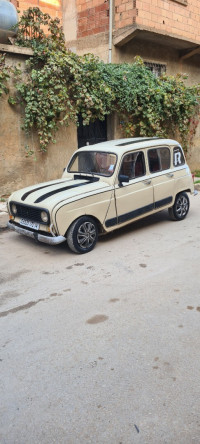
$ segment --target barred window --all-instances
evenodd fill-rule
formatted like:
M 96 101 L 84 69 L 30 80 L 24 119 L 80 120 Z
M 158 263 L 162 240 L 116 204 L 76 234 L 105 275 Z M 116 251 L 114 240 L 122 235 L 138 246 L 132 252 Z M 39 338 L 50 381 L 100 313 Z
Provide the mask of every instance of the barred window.
M 164 73 L 166 72 L 166 65 L 162 64 L 153 63 L 149 62 L 144 62 L 145 66 L 157 77 L 159 77 Z

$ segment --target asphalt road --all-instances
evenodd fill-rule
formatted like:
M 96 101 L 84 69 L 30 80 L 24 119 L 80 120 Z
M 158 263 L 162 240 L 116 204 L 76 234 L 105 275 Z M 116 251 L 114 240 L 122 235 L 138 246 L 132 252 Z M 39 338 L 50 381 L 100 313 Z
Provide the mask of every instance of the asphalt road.
M 13 232 L 0 230 L 0 375 L 0 444 L 85 444 L 89 443 L 100 444 L 180 444 L 200 444 L 200 287 L 200 195 L 191 198 L 191 208 L 188 216 L 183 222 L 173 222 L 168 219 L 168 213 L 164 211 L 113 233 L 101 239 L 93 252 L 85 255 L 74 255 L 63 245 L 53 247 L 36 243 Z

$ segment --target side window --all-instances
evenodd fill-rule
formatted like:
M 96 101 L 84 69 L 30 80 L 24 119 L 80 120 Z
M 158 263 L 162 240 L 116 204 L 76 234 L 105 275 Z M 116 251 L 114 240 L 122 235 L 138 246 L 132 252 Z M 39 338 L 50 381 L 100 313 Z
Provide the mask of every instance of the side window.
M 145 165 L 144 154 L 141 150 L 140 152 L 136 152 L 125 155 L 123 159 L 121 168 L 120 173 L 121 174 L 126 175 L 131 179 L 132 179 L 145 175 L 146 170 L 145 169 Z
M 148 151 L 149 168 L 151 173 L 154 172 L 160 171 L 160 163 L 158 153 L 158 149 L 152 149 Z
M 148 152 L 149 168 L 151 173 L 165 170 L 170 168 L 170 152 L 169 148 L 165 147 L 161 147 L 163 148 L 149 149 Z
M 183 153 L 181 147 L 174 147 L 173 152 L 173 165 L 176 167 L 180 166 L 186 163 L 185 162 L 185 161 Z
M 165 147 L 161 148 L 160 147 L 159 152 L 161 164 L 161 170 L 165 170 L 170 168 L 170 152 L 169 148 Z

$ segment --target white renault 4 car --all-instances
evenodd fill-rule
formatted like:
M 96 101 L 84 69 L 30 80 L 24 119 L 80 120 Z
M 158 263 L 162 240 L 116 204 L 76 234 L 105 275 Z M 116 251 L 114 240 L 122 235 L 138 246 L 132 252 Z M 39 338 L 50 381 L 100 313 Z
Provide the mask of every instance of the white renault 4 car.
M 69 248 L 75 253 L 86 253 L 93 249 L 97 241 L 99 234 L 106 233 L 139 219 L 164 209 L 168 208 L 171 219 L 180 221 L 185 218 L 189 210 L 189 198 L 187 193 L 194 193 L 194 187 L 191 173 L 186 161 L 180 144 L 174 140 L 154 138 L 132 138 L 109 141 L 79 149 L 74 154 L 60 179 L 31 186 L 13 193 L 10 198 L 8 204 L 10 219 L 7 226 L 12 230 L 48 244 L 57 244 L 67 240 Z

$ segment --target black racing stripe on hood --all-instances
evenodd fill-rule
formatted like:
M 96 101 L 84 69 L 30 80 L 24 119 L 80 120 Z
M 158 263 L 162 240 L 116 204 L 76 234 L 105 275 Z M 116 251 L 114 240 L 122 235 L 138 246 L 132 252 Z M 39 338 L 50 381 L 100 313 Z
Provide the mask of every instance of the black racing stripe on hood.
M 91 182 L 90 179 L 89 181 L 78 184 L 65 187 L 55 190 L 53 190 L 39 197 L 34 203 L 38 203 L 41 202 L 49 197 L 53 195 L 64 191 L 67 190 L 82 186 L 86 185 Z
M 55 183 L 46 185 L 45 185 L 38 187 L 35 188 L 30 190 L 31 191 L 27 191 L 22 197 L 21 200 L 24 201 L 25 201 L 25 200 L 28 196 L 34 192 L 35 192 L 48 187 L 60 184 L 60 182 Z M 67 181 L 63 181 L 64 184 Z

